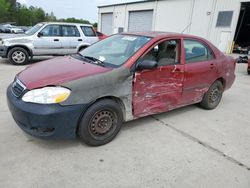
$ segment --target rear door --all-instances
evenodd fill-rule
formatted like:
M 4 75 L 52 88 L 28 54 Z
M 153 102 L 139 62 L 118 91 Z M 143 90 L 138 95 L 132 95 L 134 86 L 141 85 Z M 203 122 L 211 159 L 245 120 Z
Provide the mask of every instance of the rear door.
M 200 101 L 205 93 L 218 76 L 217 67 L 217 61 L 215 58 L 214 54 L 208 45 L 201 41 L 193 39 L 184 39 L 185 57 L 185 77 L 184 82 L 183 93 L 182 104 L 190 104 L 195 103 Z
M 48 25 L 43 28 L 40 33 L 42 33 L 42 36 L 38 37 L 37 35 L 33 42 L 34 48 L 34 55 L 48 55 L 52 54 L 52 55 L 56 54 L 61 54 L 62 46 L 62 42 L 61 44 L 62 39 L 62 35 L 60 25 L 52 24 L 53 25 Z
M 69 54 L 76 53 L 79 45 L 83 40 L 80 35 L 80 33 L 77 27 L 73 25 L 63 25 L 61 26 L 62 30 L 62 33 L 63 37 L 61 41 L 62 45 L 62 49 L 61 53 L 64 54 Z
M 153 60 L 158 62 L 158 67 L 152 70 L 146 70 L 136 71 L 134 78 L 133 87 L 133 114 L 136 118 L 145 116 L 166 111 L 176 108 L 179 104 L 181 100 L 182 94 L 183 83 L 184 75 L 184 66 L 181 62 L 180 54 L 181 50 L 181 44 L 179 39 L 169 39 L 160 42 L 153 48 L 147 53 L 140 58 L 139 61 L 148 60 Z

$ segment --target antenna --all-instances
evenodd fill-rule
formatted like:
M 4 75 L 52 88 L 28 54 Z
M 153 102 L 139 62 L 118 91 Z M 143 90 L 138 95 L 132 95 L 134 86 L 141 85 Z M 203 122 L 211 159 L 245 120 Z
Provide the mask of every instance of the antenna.
M 191 25 L 192 23 L 191 21 L 184 29 L 181 33 L 183 34 Z

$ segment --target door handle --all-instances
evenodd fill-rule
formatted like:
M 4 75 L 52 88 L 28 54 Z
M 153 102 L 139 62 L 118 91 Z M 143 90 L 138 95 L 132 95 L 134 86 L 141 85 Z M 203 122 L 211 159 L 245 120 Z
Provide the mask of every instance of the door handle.
M 58 39 L 54 39 L 55 42 L 58 42 L 60 40 Z
M 214 63 L 211 63 L 210 65 L 210 69 L 214 69 L 215 67 Z
M 177 67 L 175 67 L 172 71 L 172 73 L 180 73 L 181 71 L 181 69 Z
M 82 39 L 78 39 L 78 41 L 84 41 Z

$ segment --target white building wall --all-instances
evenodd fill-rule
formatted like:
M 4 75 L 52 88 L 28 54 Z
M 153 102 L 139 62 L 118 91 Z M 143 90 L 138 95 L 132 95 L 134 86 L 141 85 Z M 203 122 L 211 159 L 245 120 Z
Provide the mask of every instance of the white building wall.
M 158 1 L 156 2 L 155 15 L 155 24 L 153 29 L 159 31 L 179 32 L 186 31 L 183 33 L 188 33 L 188 29 L 184 29 L 187 28 L 190 23 L 190 17 L 192 10 L 192 0 L 168 0 L 166 1 Z
M 114 12 L 113 25 L 113 30 L 116 34 L 118 27 L 123 27 L 125 32 L 127 31 L 128 27 L 129 11 L 148 10 L 152 9 L 154 13 L 153 14 L 153 19 L 152 30 L 163 31 L 177 32 L 181 33 L 185 29 L 184 33 L 191 34 L 203 37 L 207 39 L 212 42 L 216 47 L 220 46 L 221 38 L 223 32 L 228 32 L 229 35 L 227 52 L 230 52 L 230 47 L 233 41 L 239 17 L 240 10 L 241 6 L 241 2 L 250 2 L 250 0 L 162 0 L 158 1 L 155 1 L 122 5 L 119 5 L 99 8 L 98 30 L 100 29 L 101 13 L 110 12 Z M 217 20 L 219 11 L 233 11 L 233 17 L 232 22 L 230 27 L 216 27 Z

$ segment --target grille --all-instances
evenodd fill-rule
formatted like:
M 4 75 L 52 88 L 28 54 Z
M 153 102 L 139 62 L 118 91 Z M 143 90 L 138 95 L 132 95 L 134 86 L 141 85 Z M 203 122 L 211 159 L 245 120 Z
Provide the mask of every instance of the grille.
M 25 84 L 23 84 L 17 79 L 15 79 L 12 85 L 12 92 L 16 97 L 20 97 L 26 89 L 27 88 L 23 85 Z

